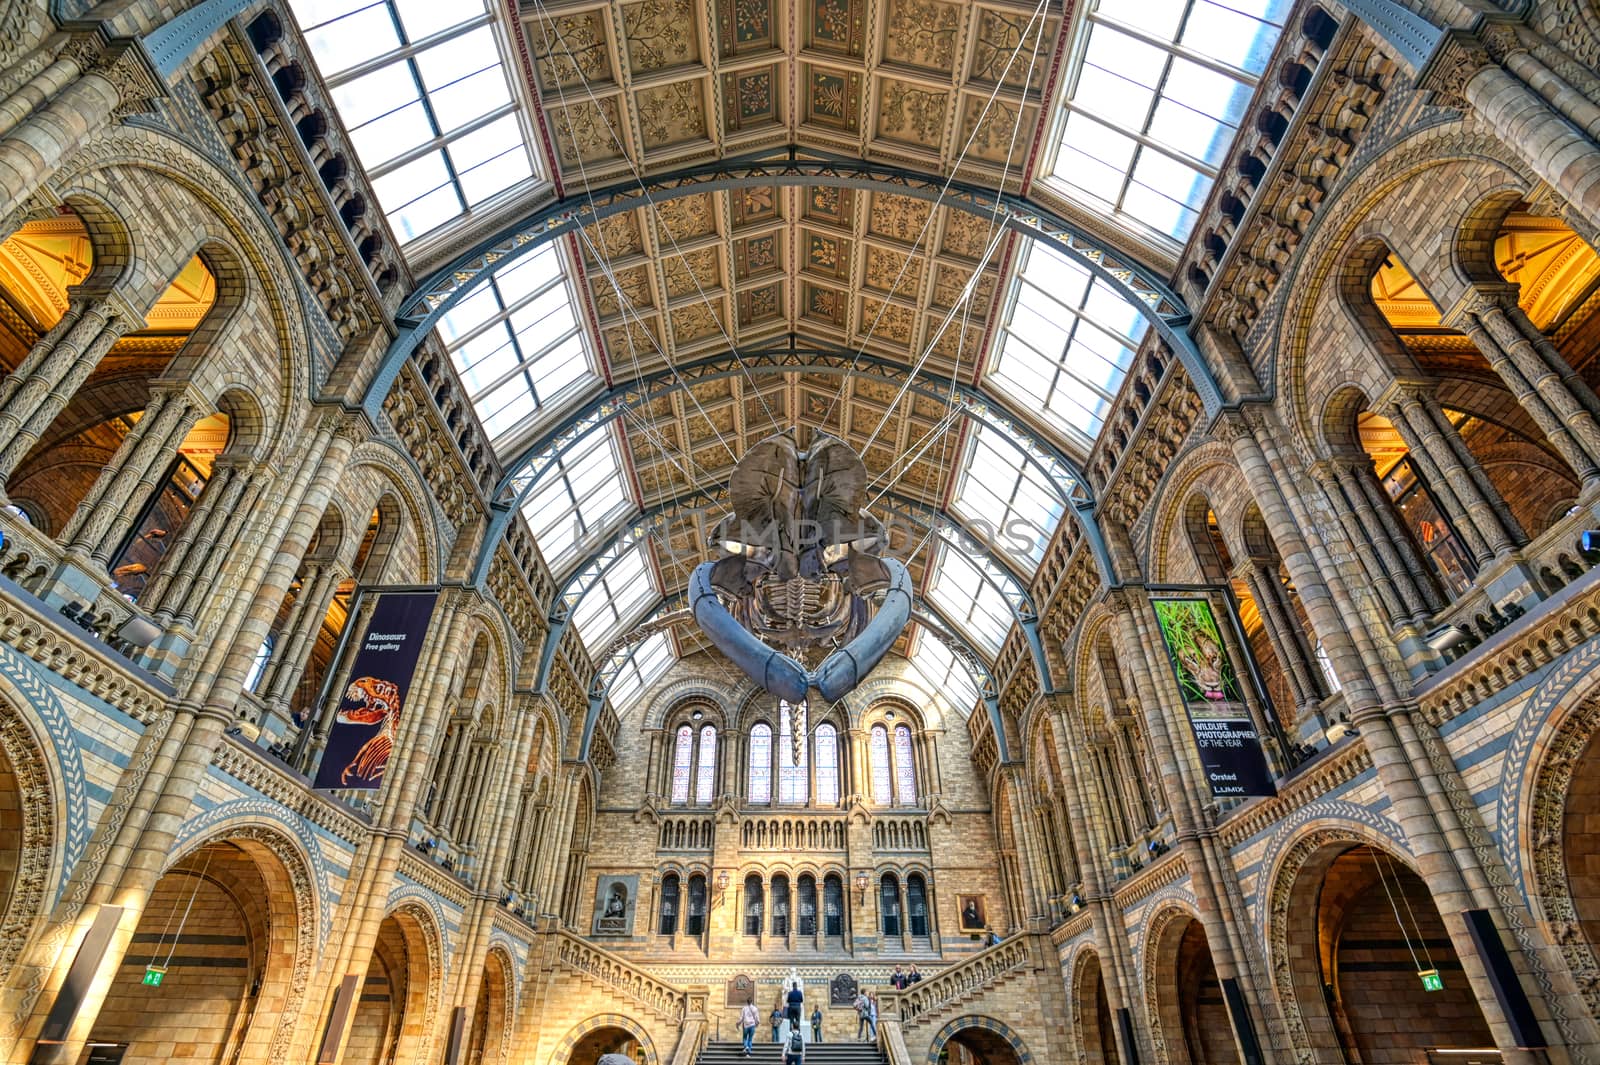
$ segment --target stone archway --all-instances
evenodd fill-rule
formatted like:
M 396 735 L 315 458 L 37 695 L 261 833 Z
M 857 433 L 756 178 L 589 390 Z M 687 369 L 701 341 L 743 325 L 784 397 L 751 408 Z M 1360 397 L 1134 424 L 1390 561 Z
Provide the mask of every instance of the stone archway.
M 1143 958 L 1145 988 L 1153 1041 L 1158 1059 L 1170 1065 L 1234 1065 L 1238 1057 L 1228 1013 L 1204 931 L 1197 917 L 1189 910 L 1174 906 L 1163 909 L 1152 919 L 1145 940 Z
M 553 1065 L 595 1065 L 600 1055 L 606 1053 L 623 1053 L 642 1065 L 658 1065 L 658 1056 L 648 1035 L 640 1025 L 631 1018 L 618 1014 L 600 1014 L 580 1023 L 567 1033 L 553 1051 L 550 1060 Z
M 1083 950 L 1074 968 L 1071 999 L 1077 1058 L 1084 1065 L 1122 1065 L 1115 1035 L 1114 1019 L 1110 1010 L 1099 956 L 1094 950 Z
M 512 1026 L 512 985 L 514 968 L 502 949 L 491 949 L 485 959 L 485 968 L 472 1018 L 464 1061 L 465 1065 L 501 1065 L 508 1060 L 507 1054 Z
M 52 879 L 58 803 L 53 793 L 49 763 L 24 718 L 8 700 L 0 697 L 0 983 L 8 976 L 45 912 L 47 891 Z
M 442 963 L 438 936 L 429 914 L 418 905 L 407 903 L 393 909 L 380 924 L 366 976 L 352 1019 L 343 1060 L 347 1065 L 407 1065 L 428 1060 L 437 1016 Z
M 927 1065 L 1031 1065 L 1034 1059 L 1019 1035 L 1003 1022 L 984 1016 L 964 1016 L 951 1021 L 940 1029 L 931 1043 L 927 1058 Z

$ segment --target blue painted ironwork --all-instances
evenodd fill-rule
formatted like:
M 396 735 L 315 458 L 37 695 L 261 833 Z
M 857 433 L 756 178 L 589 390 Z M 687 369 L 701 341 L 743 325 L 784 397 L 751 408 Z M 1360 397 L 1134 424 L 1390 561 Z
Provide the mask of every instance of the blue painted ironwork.
M 890 192 L 940 203 L 950 208 L 995 218 L 1007 228 L 1041 242 L 1082 265 L 1142 313 L 1185 366 L 1208 417 L 1221 408 L 1223 395 L 1188 331 L 1190 312 L 1157 272 L 1028 199 L 969 183 L 865 161 L 782 158 L 778 160 L 725 162 L 675 171 L 642 181 L 630 181 L 550 203 L 502 229 L 433 274 L 402 303 L 397 317 L 403 329 L 387 350 L 363 399 L 364 410 L 375 419 L 404 362 L 439 320 L 481 281 L 559 236 L 618 213 L 705 192 L 771 186 L 819 186 Z
M 1108 583 L 1116 583 L 1098 526 L 1093 518 L 1093 500 L 1079 467 L 1046 438 L 971 387 L 936 374 L 918 373 L 914 378 L 908 365 L 877 356 L 858 356 L 836 348 L 784 349 L 721 354 L 701 359 L 618 386 L 585 403 L 504 463 L 506 471 L 495 491 L 490 527 L 482 540 L 473 574 L 473 584 L 480 587 L 486 581 L 495 551 L 525 497 L 556 463 L 561 453 L 618 418 L 650 406 L 662 398 L 706 382 L 735 377 L 796 372 L 867 377 L 907 386 L 910 393 L 945 404 L 953 397 L 966 415 L 1003 434 L 1057 491 L 1063 503 L 1072 511 L 1091 547 Z
M 256 0 L 202 0 L 204 1 L 179 13 L 142 38 L 141 43 L 155 68 L 164 80 L 170 79 L 189 58 L 214 34 L 222 29 L 226 23 L 252 6 Z
M 1417 71 L 1422 71 L 1445 37 L 1445 30 L 1393 0 L 1342 0 L 1343 5 L 1365 22 L 1396 50 L 1399 56 Z

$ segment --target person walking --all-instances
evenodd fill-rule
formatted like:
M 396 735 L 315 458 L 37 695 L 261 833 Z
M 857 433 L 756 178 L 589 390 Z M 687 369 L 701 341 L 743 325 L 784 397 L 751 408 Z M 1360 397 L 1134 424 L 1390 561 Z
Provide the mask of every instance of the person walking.
M 819 1005 L 814 1008 L 811 1020 L 813 1042 L 823 1042 L 822 1030 L 823 1020 L 823 1015 Z
M 771 1041 L 775 1044 L 780 1041 L 780 1028 L 783 1018 L 783 1012 L 781 1008 L 782 996 L 780 992 L 779 1000 L 774 1006 L 770 1015 L 771 1033 Z
M 759 1018 L 758 1013 L 752 1001 L 747 1001 L 741 1010 L 740 1017 L 740 1025 L 742 1030 L 743 1052 L 746 1057 L 751 1056 L 753 1052 L 753 1041 Z
M 783 1065 L 803 1065 L 805 1057 L 805 1044 L 801 1027 L 797 1024 L 791 1028 L 790 1034 L 783 1053 Z
M 870 1039 L 875 1042 L 878 1022 L 878 1002 L 875 995 L 868 995 L 868 1023 Z
M 861 1041 L 868 1024 L 869 1005 L 865 991 L 859 991 L 853 1004 L 858 1016 L 857 1040 Z
M 803 1004 L 804 996 L 800 982 L 796 981 L 788 992 L 786 1002 L 786 1016 L 790 1023 L 792 1032 L 800 1031 L 803 1023 Z

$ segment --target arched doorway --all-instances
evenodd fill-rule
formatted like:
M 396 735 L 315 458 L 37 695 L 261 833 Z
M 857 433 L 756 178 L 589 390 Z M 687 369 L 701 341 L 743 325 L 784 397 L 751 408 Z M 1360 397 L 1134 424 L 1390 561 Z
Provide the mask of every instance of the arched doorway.
M 1149 930 L 1145 978 L 1147 999 L 1156 1029 L 1154 1035 L 1169 1065 L 1237 1065 L 1239 1058 L 1227 1009 L 1203 926 L 1189 911 L 1175 908 L 1156 915 Z
M 1346 833 L 1344 840 L 1309 839 L 1286 854 L 1278 882 L 1285 885 L 1287 922 L 1273 934 L 1273 952 L 1282 958 L 1279 993 L 1290 1016 L 1290 1029 L 1314 1061 L 1335 1065 L 1358 1060 L 1364 1065 L 1401 1065 L 1421 1060 L 1429 1051 L 1493 1048 L 1494 1040 L 1427 886 L 1403 859 L 1370 844 L 1352 842 Z
M 1078 965 L 1073 988 L 1073 1006 L 1081 1060 L 1089 1065 L 1122 1065 L 1116 1042 L 1114 1021 L 1108 1002 L 1099 956 L 1087 951 Z
M 567 1065 L 595 1065 L 603 1054 L 620 1054 L 642 1064 L 646 1059 L 644 1049 L 634 1034 L 621 1027 L 600 1027 L 589 1032 L 576 1042 L 566 1060 Z
M 1032 1065 L 1034 1060 L 1020 1036 L 1004 1023 L 991 1017 L 965 1016 L 946 1024 L 934 1037 L 929 1057 L 940 1065 Z
M 432 1001 L 430 984 L 434 961 L 423 919 L 404 907 L 386 917 L 380 925 L 368 970 L 351 1024 L 343 1061 L 348 1065 L 396 1065 L 427 1060 L 427 1042 L 432 1029 Z
M 509 993 L 511 982 L 509 967 L 504 955 L 497 950 L 491 950 L 486 957 L 484 975 L 480 986 L 468 1040 L 467 1052 L 463 1060 L 468 1065 L 495 1065 L 505 1060 L 504 1041 L 509 1029 Z
M 90 1044 L 122 1044 L 124 1065 L 175 1061 L 252 1063 L 270 1061 L 297 1019 L 301 1004 L 294 974 L 298 958 L 314 940 L 313 916 L 297 909 L 297 885 L 266 832 L 249 831 L 253 834 L 214 841 L 194 849 L 174 863 L 157 882 L 89 1035 Z
M 58 804 L 52 790 L 52 772 L 42 751 L 33 740 L 26 723 L 12 704 L 0 699 L 0 982 L 8 976 L 45 909 L 48 890 L 54 883 L 52 859 Z

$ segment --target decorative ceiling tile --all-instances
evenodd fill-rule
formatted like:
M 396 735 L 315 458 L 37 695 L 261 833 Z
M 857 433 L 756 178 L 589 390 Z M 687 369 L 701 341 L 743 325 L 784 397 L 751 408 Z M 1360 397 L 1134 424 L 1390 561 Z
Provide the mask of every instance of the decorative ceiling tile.
M 810 220 L 818 220 L 849 228 L 851 224 L 855 200 L 855 190 L 823 186 L 812 186 L 805 189 L 803 216 Z
M 781 219 L 782 198 L 776 186 L 758 186 L 758 187 L 738 189 L 730 193 L 733 224 L 737 227 L 774 221 Z
M 802 389 L 800 404 L 801 408 L 801 416 L 810 426 L 819 427 L 836 435 L 838 434 L 844 403 L 838 402 L 836 393 L 829 391 L 817 391 L 810 389 Z
M 766 50 L 776 46 L 778 21 L 773 10 L 774 0 L 716 0 L 718 44 L 720 53 L 724 58 Z
M 738 293 L 738 322 L 741 327 L 747 327 L 765 321 L 783 318 L 783 291 L 785 286 L 781 281 Z
M 756 427 L 769 426 L 775 423 L 782 424 L 787 420 L 788 413 L 787 392 L 781 389 L 749 395 L 744 401 L 744 421 L 747 427 Z
M 994 233 L 994 225 L 986 214 L 980 214 L 951 208 L 946 213 L 941 250 L 944 254 L 958 256 L 975 262 L 981 259 Z
M 725 437 L 734 432 L 734 405 L 727 403 L 717 406 L 702 406 L 689 413 L 685 418 L 691 444 L 697 447 L 709 440 L 716 440 L 719 435 Z
M 1000 97 L 990 98 L 973 94 L 965 98 L 961 126 L 958 132 L 959 142 L 967 146 L 968 157 L 1004 164 L 1009 154 L 1014 168 L 1020 168 L 1027 152 L 1031 147 L 1033 129 L 1038 113 L 1038 107 L 1021 108 L 1022 126 L 1017 130 L 1019 107 Z
M 850 133 L 859 132 L 862 97 L 863 77 L 861 73 L 806 66 L 806 95 L 805 117 L 807 122 Z
M 850 271 L 851 245 L 848 240 L 828 234 L 804 230 L 802 235 L 803 259 L 802 268 L 808 272 L 839 281 L 847 281 Z
M 803 316 L 821 320 L 839 328 L 843 328 L 847 312 L 848 296 L 841 291 L 816 285 L 807 282 L 803 284 L 804 300 L 802 310 Z
M 887 293 L 891 292 L 903 298 L 913 298 L 920 289 L 924 263 L 920 258 L 913 259 L 904 253 L 874 245 L 867 245 L 865 252 L 865 271 L 863 283 L 867 288 Z
M 965 287 L 972 274 L 971 270 L 949 265 L 940 264 L 936 271 L 931 299 L 935 306 L 947 309 L 956 306 L 961 299 Z M 986 273 L 980 276 L 973 289 L 966 307 L 972 315 L 982 317 L 988 315 L 996 285 L 996 277 L 992 274 Z
M 603 338 L 611 363 L 616 366 L 629 367 L 634 359 L 656 356 L 660 347 L 658 322 L 654 317 L 633 319 L 603 329 Z
M 614 281 L 603 273 L 591 275 L 597 311 L 602 318 L 612 317 L 626 310 L 630 312 L 651 307 L 655 304 L 648 269 L 642 266 L 613 270 Z
M 934 152 L 939 150 L 947 121 L 951 94 L 948 90 L 932 88 L 921 84 L 894 79 L 882 79 L 880 86 L 877 127 L 877 136 Z
M 774 232 L 742 238 L 734 242 L 733 249 L 736 277 L 741 281 L 782 270 L 782 233 Z
M 969 367 L 974 363 L 979 352 L 983 334 L 982 327 L 970 327 L 966 329 L 964 343 L 961 326 L 962 316 L 958 314 L 946 325 L 943 316 L 929 317 L 927 327 L 927 336 L 924 341 L 924 346 L 937 335 L 931 346 L 933 353 L 953 363 L 958 362 Z M 942 325 L 943 333 L 938 332 Z
M 958 54 L 958 38 L 961 21 L 961 10 L 957 5 L 936 0 L 889 0 L 883 46 L 883 57 L 886 62 L 895 63 L 948 75 L 953 72 Z
M 570 168 L 582 163 L 587 164 L 623 158 L 622 121 L 617 97 L 579 100 L 552 113 L 559 158 L 563 167 Z
M 915 312 L 906 307 L 867 297 L 862 299 L 859 323 L 859 335 L 865 339 L 869 338 L 904 346 L 911 343 L 916 316 Z
M 698 62 L 700 56 L 697 12 L 692 0 L 644 0 L 644 2 L 624 5 L 622 9 L 624 32 L 630 66 L 635 74 L 655 72 Z
M 806 18 L 806 47 L 854 57 L 862 56 L 866 33 L 865 16 L 866 0 L 811 0 Z
M 680 345 L 720 335 L 724 330 L 720 309 L 702 301 L 674 309 L 670 313 L 673 341 Z
M 869 233 L 909 244 L 915 242 L 923 235 L 932 207 L 931 202 L 896 193 L 874 193 L 872 197 L 868 228 Z
M 715 231 L 715 217 L 711 193 L 700 193 L 658 203 L 654 208 L 655 214 L 657 238 L 663 249 L 670 250 L 673 241 L 681 242 L 707 235 Z
M 679 256 L 668 258 L 662 261 L 662 274 L 668 297 L 674 299 L 711 292 L 723 286 L 721 263 L 717 247 L 708 247 Z
M 1032 72 L 1029 87 L 1034 90 L 1041 86 L 1053 59 L 1053 43 L 1060 24 L 1059 19 L 1033 20 L 1027 13 L 981 8 L 977 17 L 968 76 L 970 80 L 988 85 L 1000 82 L 1009 88 L 1021 89 L 1031 64 Z
M 651 150 L 706 138 L 708 134 L 706 120 L 707 107 L 702 81 L 687 80 L 641 90 L 634 95 L 645 149 Z
M 534 62 L 541 89 L 551 94 L 546 100 L 547 106 L 558 103 L 561 90 L 582 87 L 586 82 L 591 88 L 616 82 L 616 74 L 612 64 L 604 12 L 599 10 L 561 16 L 531 24 L 529 36 L 535 52 Z
M 644 252 L 644 244 L 635 212 L 629 211 L 609 216 L 583 229 L 584 237 L 580 242 L 587 260 L 592 263 L 599 256 L 613 261 Z
M 781 120 L 779 93 L 782 82 L 781 66 L 776 65 L 724 74 L 722 78 L 724 105 L 724 130 L 729 133 L 745 131 L 775 124 Z

